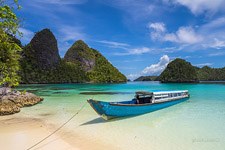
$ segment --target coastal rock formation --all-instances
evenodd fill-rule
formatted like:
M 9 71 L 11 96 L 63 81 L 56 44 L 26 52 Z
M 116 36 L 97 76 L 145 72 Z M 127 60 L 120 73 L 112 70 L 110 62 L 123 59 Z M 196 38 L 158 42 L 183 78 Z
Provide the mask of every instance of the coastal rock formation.
M 22 55 L 20 62 L 21 68 L 19 72 L 21 79 L 21 83 L 72 83 L 95 82 L 110 82 L 126 82 L 126 77 L 117 69 L 102 55 L 98 51 L 88 47 L 88 45 L 81 40 L 75 42 L 69 49 L 66 53 L 64 59 L 61 59 L 59 55 L 57 46 L 57 42 L 52 32 L 48 29 L 44 29 L 36 34 L 29 44 L 23 48 Z
M 198 79 L 196 69 L 195 67 L 191 65 L 192 64 L 182 59 L 177 58 L 168 64 L 166 68 L 161 74 L 159 78 L 161 82 L 165 83 L 172 82 L 180 83 L 187 82 L 198 82 Z
M 96 50 L 88 47 L 88 45 L 81 40 L 77 40 L 67 52 L 65 55 L 64 60 L 78 65 L 81 66 L 86 73 L 87 77 L 90 82 L 102 82 L 106 83 L 121 82 L 126 82 L 126 77 L 117 69 L 100 53 Z
M 19 107 L 13 102 L 9 100 L 5 100 L 7 99 L 3 100 L 0 100 L 0 116 L 3 115 L 7 115 L 16 113 L 20 112 L 20 107 Z
M 22 93 L 18 91 L 7 91 L 9 92 L 0 95 L 0 115 L 4 115 L 13 114 L 19 112 L 21 107 L 30 106 L 34 105 L 40 102 L 41 101 L 43 101 L 43 98 L 41 98 L 31 93 L 26 92 Z M 2 87 L 1 89 L 3 89 Z
M 24 53 L 26 58 L 29 59 L 30 62 L 37 67 L 43 69 L 47 69 L 52 68 L 58 65 L 60 61 L 60 58 L 58 50 L 57 41 L 55 37 L 52 32 L 48 29 L 44 29 L 39 32 L 37 32 L 31 41 L 24 49 Z
M 79 64 L 86 72 L 89 71 L 93 70 L 93 69 L 95 65 L 95 56 L 92 50 L 91 51 L 87 44 L 82 41 L 83 40 L 78 40 L 69 48 L 64 57 L 65 61 L 71 62 L 77 64 Z

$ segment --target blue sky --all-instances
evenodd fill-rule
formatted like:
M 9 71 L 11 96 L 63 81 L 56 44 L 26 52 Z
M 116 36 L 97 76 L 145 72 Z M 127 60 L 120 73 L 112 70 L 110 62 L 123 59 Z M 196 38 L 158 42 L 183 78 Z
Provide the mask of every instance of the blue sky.
M 68 48 L 78 39 L 84 40 L 89 46 L 98 50 L 116 67 L 129 78 L 133 79 L 141 75 L 159 75 L 169 62 L 177 57 L 185 59 L 195 65 L 201 67 L 205 65 L 213 67 L 225 67 L 225 1 L 223 0 L 137 0 L 31 0 L 33 1 L 22 0 L 18 1 L 23 8 L 17 13 L 23 21 L 20 29 L 24 34 L 22 41 L 25 44 L 29 43 L 35 32 L 42 30 L 44 28 L 50 28 L 57 38 L 60 55 L 63 57 Z

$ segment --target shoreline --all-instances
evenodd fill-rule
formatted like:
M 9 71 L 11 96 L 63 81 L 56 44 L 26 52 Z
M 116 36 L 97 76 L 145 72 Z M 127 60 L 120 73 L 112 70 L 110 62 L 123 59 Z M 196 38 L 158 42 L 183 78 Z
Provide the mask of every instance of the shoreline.
M 15 149 L 20 150 L 28 149 L 46 137 L 57 129 L 58 125 L 54 124 L 50 124 L 46 123 L 43 119 L 26 117 L 27 116 L 19 116 L 9 115 L 0 117 L 0 144 L 2 149 L 13 150 Z M 31 150 L 35 150 L 39 149 L 44 150 L 52 149 L 61 150 L 81 150 L 79 149 L 85 150 L 94 149 L 98 150 L 103 148 L 104 149 L 117 149 L 110 145 L 105 144 L 93 137 L 89 137 L 76 132 L 76 126 L 73 131 L 65 127 L 60 130 L 42 142 L 31 149 Z

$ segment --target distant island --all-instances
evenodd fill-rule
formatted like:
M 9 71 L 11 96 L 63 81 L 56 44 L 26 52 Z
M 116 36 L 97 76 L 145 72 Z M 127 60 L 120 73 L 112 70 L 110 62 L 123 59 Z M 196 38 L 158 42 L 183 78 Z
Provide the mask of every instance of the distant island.
M 158 76 L 142 76 L 134 80 L 135 81 L 159 81 L 163 83 L 197 83 L 201 81 L 225 81 L 225 67 L 221 68 L 212 68 L 208 66 L 205 66 L 201 68 L 194 66 L 189 62 L 186 61 L 186 60 L 178 58 L 176 58 L 176 59 L 170 62 L 162 73 Z
M 141 76 L 136 79 L 133 81 L 159 81 L 159 80 L 158 76 Z
M 76 41 L 67 51 L 64 58 L 60 58 L 56 39 L 53 33 L 48 29 L 43 29 L 43 31 L 37 32 L 29 44 L 22 48 L 22 57 L 20 61 L 20 66 L 19 74 L 21 78 L 21 83 L 27 84 L 38 83 L 82 83 L 86 82 L 97 83 L 111 83 L 126 82 L 127 80 L 125 76 L 117 69 L 98 51 L 90 47 L 85 43 L 81 40 Z M 21 45 L 19 41 L 17 40 L 18 45 Z

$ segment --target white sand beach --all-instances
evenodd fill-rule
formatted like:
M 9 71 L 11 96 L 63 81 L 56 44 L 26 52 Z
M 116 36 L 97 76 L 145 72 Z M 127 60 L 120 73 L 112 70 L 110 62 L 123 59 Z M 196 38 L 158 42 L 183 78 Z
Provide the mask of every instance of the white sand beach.
M 44 120 L 33 118 L 29 118 L 23 117 L 19 114 L 15 114 L 15 115 L 8 116 L 4 116 L 0 118 L 0 141 L 1 149 L 8 150 L 16 150 L 14 149 L 21 150 L 28 149 L 41 140 L 53 132 L 57 127 L 57 126 L 50 124 L 46 124 Z M 30 149 L 35 150 L 47 150 L 51 149 L 58 150 L 69 150 L 90 149 L 100 149 L 106 146 L 100 142 L 93 140 L 89 140 L 88 138 L 82 137 L 73 133 L 67 132 L 65 128 L 48 138 L 44 141 L 32 148 Z M 106 148 L 109 149 L 110 147 Z

